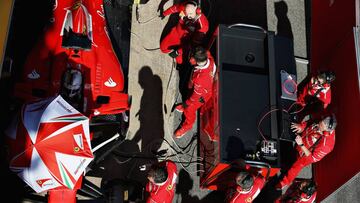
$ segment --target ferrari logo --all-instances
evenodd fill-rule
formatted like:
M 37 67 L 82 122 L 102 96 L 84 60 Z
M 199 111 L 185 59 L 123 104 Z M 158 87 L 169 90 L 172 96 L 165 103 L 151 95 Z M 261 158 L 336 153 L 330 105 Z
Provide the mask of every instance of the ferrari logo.
M 45 186 L 46 185 L 50 185 L 53 183 L 51 182 L 47 182 L 52 179 L 48 178 L 45 178 L 47 179 L 42 179 L 36 180 L 36 183 L 41 187 Z
M 72 7 L 71 9 L 74 10 L 78 9 L 80 7 L 81 3 L 81 1 L 77 1 Z
M 76 153 L 80 151 L 80 148 L 78 147 L 74 147 L 74 152 Z
M 173 189 L 173 186 L 172 185 L 168 185 L 167 188 L 168 192 L 169 191 Z
M 85 24 L 83 27 L 83 33 L 81 34 L 86 35 L 86 32 L 87 28 Z
M 246 198 L 245 202 L 249 202 L 248 203 L 252 202 L 252 197 L 247 197 L 249 198 Z

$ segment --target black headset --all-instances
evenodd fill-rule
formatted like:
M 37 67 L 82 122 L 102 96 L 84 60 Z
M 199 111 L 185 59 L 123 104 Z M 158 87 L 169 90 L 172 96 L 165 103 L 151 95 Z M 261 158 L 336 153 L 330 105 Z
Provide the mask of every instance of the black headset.
M 336 77 L 334 72 L 332 71 L 323 71 L 318 75 L 321 75 L 322 79 L 323 77 L 324 79 L 326 82 L 326 83 L 330 84 L 331 83 L 335 80 Z
M 301 191 L 304 193 L 309 197 L 316 191 L 316 185 L 314 181 L 310 181 Z
M 333 130 L 335 127 L 337 123 L 336 120 L 335 115 L 331 115 L 330 118 L 328 126 L 328 130 L 329 129 Z
M 190 0 L 186 2 L 186 4 L 190 4 L 195 6 L 197 8 L 198 6 L 198 2 L 194 0 Z

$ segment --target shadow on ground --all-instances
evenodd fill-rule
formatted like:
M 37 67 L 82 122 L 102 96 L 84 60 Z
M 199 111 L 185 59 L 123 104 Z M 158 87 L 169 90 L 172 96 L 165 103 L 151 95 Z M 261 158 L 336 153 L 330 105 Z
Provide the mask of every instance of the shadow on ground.
M 176 194 L 174 201 L 177 203 L 217 203 L 221 202 L 225 199 L 225 195 L 223 192 L 215 191 L 211 192 L 200 200 L 196 195 L 190 194 L 191 189 L 192 190 L 194 183 L 193 179 L 191 177 L 185 170 L 181 169 L 179 172 L 178 182 L 176 190 Z

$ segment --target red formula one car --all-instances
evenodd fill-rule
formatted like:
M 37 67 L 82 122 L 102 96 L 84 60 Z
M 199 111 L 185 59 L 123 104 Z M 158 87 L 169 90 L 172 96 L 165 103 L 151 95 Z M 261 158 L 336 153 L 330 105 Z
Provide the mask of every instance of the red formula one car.
M 30 53 L 27 58 L 23 73 L 22 81 L 15 86 L 15 97 L 20 98 L 26 101 L 30 101 L 39 98 L 44 98 L 60 94 L 65 99 L 73 106 L 91 119 L 92 117 L 119 114 L 129 109 L 129 97 L 124 91 L 124 77 L 121 66 L 113 50 L 111 42 L 107 31 L 102 0 L 56 0 L 53 9 L 53 16 L 51 19 L 51 23 L 45 30 L 44 34 Z

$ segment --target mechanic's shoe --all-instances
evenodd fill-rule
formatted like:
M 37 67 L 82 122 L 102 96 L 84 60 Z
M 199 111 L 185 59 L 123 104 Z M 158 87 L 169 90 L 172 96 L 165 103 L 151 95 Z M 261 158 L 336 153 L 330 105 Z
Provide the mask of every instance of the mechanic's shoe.
M 176 136 L 174 137 L 178 139 L 184 136 L 189 130 L 190 129 L 181 128 L 177 130 L 176 130 L 174 134 Z
M 177 58 L 175 57 L 179 56 L 179 52 L 177 50 L 173 50 L 173 51 L 169 53 L 169 56 L 173 58 Z
M 178 104 L 175 108 L 175 110 L 181 113 L 184 112 L 184 108 L 182 104 Z

